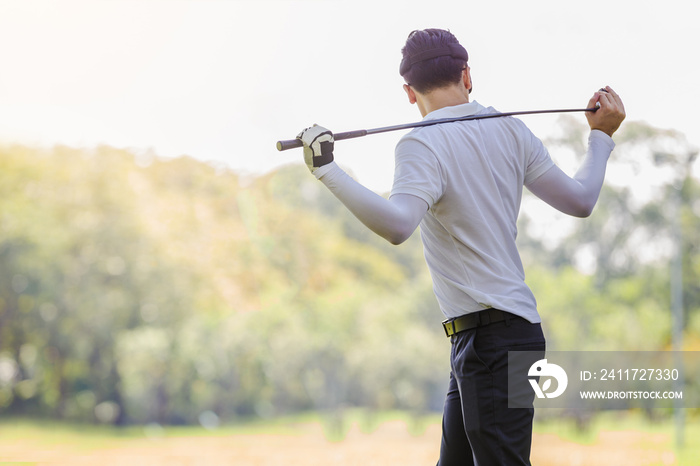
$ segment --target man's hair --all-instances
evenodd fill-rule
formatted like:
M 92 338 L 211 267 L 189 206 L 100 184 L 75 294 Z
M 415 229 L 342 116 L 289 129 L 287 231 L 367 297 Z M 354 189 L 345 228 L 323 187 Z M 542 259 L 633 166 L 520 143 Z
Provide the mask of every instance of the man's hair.
M 456 37 L 449 30 L 433 29 L 415 30 L 410 33 L 402 50 L 403 59 L 400 72 L 406 82 L 417 91 L 424 94 L 436 89 L 460 82 L 462 71 L 466 66 L 468 58 L 467 52 L 459 43 Z M 426 54 L 431 55 L 429 51 L 434 49 L 453 50 L 453 53 L 447 52 L 435 57 L 416 61 L 420 54 Z

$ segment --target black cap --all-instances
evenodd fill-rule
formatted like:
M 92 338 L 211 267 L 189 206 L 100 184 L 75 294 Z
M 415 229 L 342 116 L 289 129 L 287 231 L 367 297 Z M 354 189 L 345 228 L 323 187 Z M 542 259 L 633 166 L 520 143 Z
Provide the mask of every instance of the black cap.
M 465 48 L 460 43 L 452 43 L 441 47 L 426 50 L 418 53 L 412 56 L 408 56 L 403 58 L 400 65 L 400 75 L 403 76 L 410 70 L 413 65 L 419 62 L 443 56 L 449 56 L 466 61 L 468 61 L 468 54 Z

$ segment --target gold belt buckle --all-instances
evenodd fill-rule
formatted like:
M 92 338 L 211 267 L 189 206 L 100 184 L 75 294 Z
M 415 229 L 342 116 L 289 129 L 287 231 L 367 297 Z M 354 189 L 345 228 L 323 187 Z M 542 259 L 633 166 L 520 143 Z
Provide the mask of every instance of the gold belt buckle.
M 452 336 L 451 335 L 455 333 L 454 322 L 455 321 L 446 320 L 442 322 L 447 338 L 448 337 Z

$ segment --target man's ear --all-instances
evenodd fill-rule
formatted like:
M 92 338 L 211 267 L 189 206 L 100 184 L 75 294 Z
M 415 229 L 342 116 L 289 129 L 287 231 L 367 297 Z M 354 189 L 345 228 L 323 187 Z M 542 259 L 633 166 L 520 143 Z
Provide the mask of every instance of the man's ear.
M 472 88 L 473 86 L 470 73 L 470 69 L 468 65 L 463 69 L 462 76 L 463 84 L 470 94 L 472 92 Z
M 415 104 L 417 101 L 415 91 L 407 84 L 403 84 L 403 88 L 407 95 L 409 100 L 410 104 Z

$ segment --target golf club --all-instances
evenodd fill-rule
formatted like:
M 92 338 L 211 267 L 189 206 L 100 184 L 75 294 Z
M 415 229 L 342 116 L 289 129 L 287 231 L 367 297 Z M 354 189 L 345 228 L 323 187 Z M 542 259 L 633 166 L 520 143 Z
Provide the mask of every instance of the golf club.
M 557 113 L 586 112 L 595 112 L 598 107 L 592 108 L 570 109 L 541 110 L 523 111 L 472 115 L 461 117 L 430 120 L 392 126 L 382 127 L 371 129 L 365 129 L 339 133 L 334 134 L 334 141 L 361 137 L 369 135 L 412 128 L 430 126 L 445 123 L 501 117 L 521 115 Z M 297 139 L 281 140 L 276 143 L 278 151 L 282 151 L 303 146 L 301 140 Z

